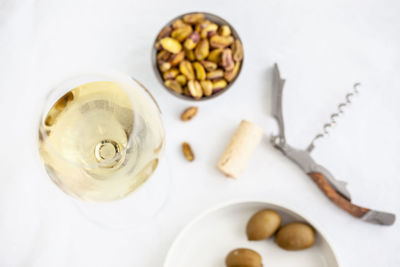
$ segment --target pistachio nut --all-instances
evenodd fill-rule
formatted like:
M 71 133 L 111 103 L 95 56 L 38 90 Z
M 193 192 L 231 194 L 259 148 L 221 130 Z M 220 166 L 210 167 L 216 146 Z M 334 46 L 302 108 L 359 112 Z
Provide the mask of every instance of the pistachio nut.
M 189 50 L 194 49 L 200 40 L 200 34 L 197 32 L 192 32 L 186 40 L 185 39 L 184 45 L 185 49 Z
M 166 37 L 160 40 L 160 42 L 162 47 L 169 52 L 174 54 L 180 52 L 182 49 L 182 45 L 176 40 L 170 37 Z
M 228 48 L 226 48 L 225 50 L 224 48 L 221 58 L 221 64 L 223 68 L 227 71 L 229 71 L 233 70 L 235 64 L 232 55 L 232 50 Z
M 236 77 L 238 74 L 240 67 L 241 63 L 239 62 L 237 62 L 232 70 L 228 71 L 225 72 L 224 76 L 225 80 L 227 80 L 229 82 L 233 81 Z
M 175 68 L 172 68 L 163 73 L 163 76 L 164 80 L 173 79 L 179 74 L 179 70 Z
M 189 80 L 188 83 L 188 89 L 192 97 L 196 99 L 200 99 L 203 95 L 202 87 L 201 86 L 199 82 L 195 80 Z
M 192 50 L 185 50 L 185 55 L 188 60 L 193 61 L 196 59 L 195 56 L 194 51 Z
M 159 34 L 157 38 L 157 40 L 161 40 L 162 38 L 169 37 L 172 31 L 172 28 L 169 26 L 165 27 L 164 27 Z
M 201 86 L 203 90 L 204 95 L 206 96 L 210 96 L 213 92 L 213 83 L 209 80 L 202 80 L 204 81 L 200 81 Z
M 217 35 L 217 31 L 211 31 L 207 33 L 207 37 L 210 38 L 214 36 L 215 35 Z
M 227 25 L 222 25 L 219 29 L 218 33 L 222 36 L 230 36 L 231 34 L 231 30 L 229 26 Z
M 214 23 L 211 23 L 204 27 L 201 31 L 201 38 L 205 38 L 203 39 L 210 37 L 209 34 L 209 33 L 213 32 L 216 33 L 218 29 L 218 25 Z
M 182 94 L 182 87 L 177 81 L 173 80 L 166 80 L 164 83 L 164 85 L 174 91 L 179 94 Z
M 222 88 L 218 88 L 220 89 L 213 89 L 212 91 L 213 96 L 214 95 L 218 93 L 224 89 Z
M 160 41 L 158 41 L 155 43 L 155 47 L 157 51 L 161 50 L 162 48 Z
M 232 49 L 233 59 L 237 62 L 241 61 L 243 58 L 243 47 L 240 41 L 241 40 L 235 40 L 232 45 Z
M 184 111 L 181 115 L 180 117 L 182 121 L 188 121 L 192 119 L 197 113 L 198 112 L 198 108 L 193 106 L 191 107 L 190 107 L 184 110 Z
M 200 62 L 204 67 L 206 70 L 207 71 L 211 71 L 216 70 L 218 66 L 215 62 L 204 60 L 200 61 Z
M 199 23 L 199 22 L 204 20 L 205 19 L 205 15 L 201 13 L 191 13 L 193 14 L 188 14 L 183 17 L 183 21 L 186 23 L 193 24 Z
M 188 89 L 188 87 L 184 87 L 182 91 L 183 91 L 182 94 L 186 96 L 191 97 L 191 95 Z
M 169 59 L 171 55 L 171 53 L 165 50 L 160 51 L 157 55 L 157 61 L 160 62 L 165 62 L 169 61 Z
M 202 29 L 203 29 L 208 25 L 212 23 L 212 22 L 208 20 L 204 20 L 200 22 L 195 25 L 195 31 L 201 33 Z
M 226 87 L 227 85 L 227 84 L 226 80 L 222 79 L 218 80 L 212 82 L 213 84 L 213 91 L 216 90 L 222 89 Z
M 178 28 L 172 31 L 171 36 L 173 38 L 179 41 L 180 42 L 184 41 L 192 32 L 193 31 L 191 26 L 189 25 L 185 25 L 183 26 Z
M 185 157 L 188 161 L 193 161 L 194 159 L 194 154 L 191 147 L 188 142 L 183 142 L 182 145 L 182 150 Z
M 188 25 L 182 21 L 184 20 L 178 19 L 176 20 L 172 23 L 172 28 L 175 29 L 179 28 L 183 26 Z
M 206 74 L 207 79 L 213 80 L 222 78 L 224 75 L 224 71 L 221 69 L 216 69 L 218 70 L 211 71 Z
M 165 72 L 171 68 L 171 64 L 168 62 L 160 62 L 159 67 L 161 71 L 162 72 L 164 73 Z
M 185 75 L 181 74 L 180 74 L 176 76 L 175 79 L 178 83 L 182 86 L 186 85 L 187 81 L 187 79 Z
M 197 80 L 205 80 L 206 76 L 206 73 L 204 68 L 203 65 L 198 62 L 194 62 L 193 65 L 193 67 L 195 71 Z
M 224 48 L 232 44 L 234 40 L 232 36 L 227 36 L 215 35 L 210 38 L 210 43 L 211 47 L 216 48 Z
M 194 80 L 195 78 L 194 71 L 192 65 L 189 61 L 185 60 L 183 60 L 179 65 L 179 69 L 182 74 L 185 75 L 188 80 Z
M 202 60 L 206 58 L 209 54 L 209 43 L 207 39 L 202 39 L 197 46 L 194 53 L 197 60 Z
M 169 60 L 169 63 L 172 65 L 170 66 L 175 66 L 179 64 L 184 58 L 185 56 L 185 52 L 183 51 L 181 51 L 175 54 L 172 54 Z
M 221 60 L 221 57 L 223 50 L 222 48 L 219 48 L 215 49 L 211 50 L 211 51 L 207 59 L 210 61 L 214 62 L 218 64 Z

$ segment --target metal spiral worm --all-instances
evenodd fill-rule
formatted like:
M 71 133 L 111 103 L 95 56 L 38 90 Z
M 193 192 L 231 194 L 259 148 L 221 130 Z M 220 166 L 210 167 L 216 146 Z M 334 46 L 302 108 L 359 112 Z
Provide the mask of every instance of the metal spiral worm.
M 312 140 L 310 145 L 308 146 L 307 151 L 310 152 L 314 149 L 315 145 L 315 143 L 317 140 L 322 138 L 329 134 L 331 128 L 337 124 L 337 120 L 340 116 L 340 115 L 344 113 L 344 108 L 352 103 L 352 98 L 359 93 L 358 88 L 359 88 L 361 84 L 356 82 L 353 86 L 353 91 L 345 95 L 345 102 L 340 103 L 337 107 L 337 112 L 331 114 L 330 117 L 330 122 L 327 123 L 323 125 L 323 127 L 322 132 L 318 133 Z

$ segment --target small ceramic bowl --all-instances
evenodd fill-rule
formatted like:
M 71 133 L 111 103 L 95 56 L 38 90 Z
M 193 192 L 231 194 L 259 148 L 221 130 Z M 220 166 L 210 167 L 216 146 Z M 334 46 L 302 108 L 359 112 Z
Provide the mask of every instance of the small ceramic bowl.
M 196 101 L 201 101 L 211 99 L 219 96 L 231 88 L 231 87 L 239 77 L 242 67 L 243 67 L 244 57 L 243 58 L 240 65 L 237 76 L 230 82 L 229 82 L 225 88 L 211 95 L 212 96 L 202 97 L 198 99 L 182 94 L 180 94 L 170 89 L 164 85 L 164 81 L 162 76 L 162 72 L 159 69 L 157 63 L 157 50 L 156 48 L 157 36 L 153 44 L 152 53 L 152 65 L 156 76 L 159 81 L 166 90 L 170 93 L 179 98 L 187 100 Z M 204 14 L 206 19 L 219 25 L 228 25 L 231 30 L 231 34 L 235 40 L 241 40 L 237 32 L 231 24 L 225 20 L 218 16 L 210 13 L 204 12 L 190 12 L 178 16 L 174 18 L 164 25 L 161 29 L 163 29 L 168 26 L 172 25 L 173 22 L 178 19 L 182 19 L 186 15 L 196 13 L 200 13 Z

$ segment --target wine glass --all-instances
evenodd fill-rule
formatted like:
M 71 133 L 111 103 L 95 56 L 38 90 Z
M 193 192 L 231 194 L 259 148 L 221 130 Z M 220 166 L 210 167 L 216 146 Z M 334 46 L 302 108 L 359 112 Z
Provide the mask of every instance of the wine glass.
M 39 127 L 39 152 L 48 175 L 58 187 L 68 194 L 79 200 L 74 202 L 82 213 L 92 221 L 112 227 L 124 227 L 138 221 L 153 216 L 162 205 L 166 198 L 168 189 L 168 177 L 163 177 L 162 173 L 150 178 L 160 164 L 160 157 L 163 151 L 165 140 L 165 134 L 160 115 L 160 110 L 155 100 L 145 87 L 137 81 L 125 75 L 113 72 L 105 73 L 87 73 L 66 80 L 51 90 L 46 100 Z

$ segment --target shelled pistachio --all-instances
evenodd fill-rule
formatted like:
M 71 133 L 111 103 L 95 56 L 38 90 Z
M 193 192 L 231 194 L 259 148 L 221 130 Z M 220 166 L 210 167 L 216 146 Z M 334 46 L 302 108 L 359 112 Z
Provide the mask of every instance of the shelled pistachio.
M 194 159 L 194 154 L 192 149 L 189 143 L 185 142 L 183 142 L 182 145 L 182 151 L 185 157 L 188 161 L 193 161 Z

